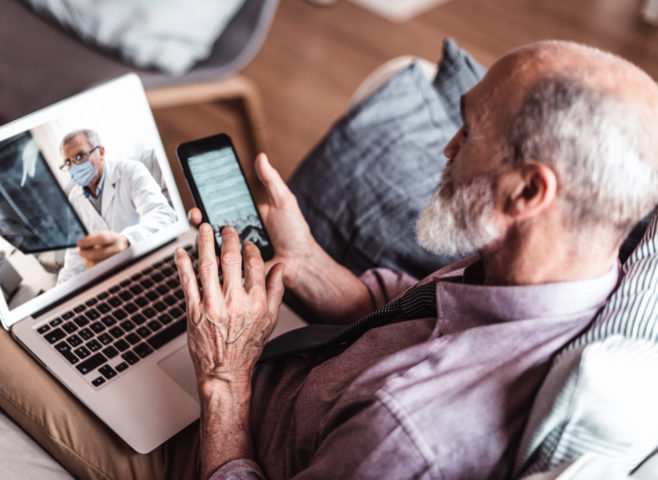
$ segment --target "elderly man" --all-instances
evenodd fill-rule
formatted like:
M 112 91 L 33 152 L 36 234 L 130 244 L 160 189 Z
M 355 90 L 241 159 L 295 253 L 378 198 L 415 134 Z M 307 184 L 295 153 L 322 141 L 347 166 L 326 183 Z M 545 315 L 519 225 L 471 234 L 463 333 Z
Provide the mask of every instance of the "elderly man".
M 105 159 L 105 150 L 96 131 L 85 129 L 71 132 L 62 139 L 60 150 L 63 158 L 61 169 L 68 172 L 76 186 L 70 192 L 69 199 L 85 225 L 92 233 L 79 240 L 76 249 L 67 249 L 64 266 L 58 276 L 58 283 L 62 283 L 107 258 L 175 222 L 176 216 L 157 183 L 143 164 L 133 161 L 109 160 Z
M 255 167 L 271 198 L 261 211 L 277 253 L 270 264 L 264 265 L 254 244 L 243 244 L 244 278 L 236 230 L 224 228 L 221 260 L 224 282 L 219 283 L 211 227 L 201 224 L 199 242 L 200 290 L 189 257 L 179 248 L 176 258 L 188 307 L 188 339 L 195 367 L 201 403 L 200 453 L 203 478 L 506 478 L 532 401 L 553 355 L 588 324 L 618 282 L 618 249 L 627 232 L 658 202 L 658 146 L 653 129 L 658 123 L 658 87 L 645 73 L 621 59 L 593 49 L 564 42 L 543 42 L 519 49 L 498 60 L 482 81 L 462 97 L 463 125 L 444 150 L 449 160 L 437 192 L 418 220 L 418 241 L 431 251 L 451 253 L 478 251 L 478 255 L 439 271 L 418 283 L 429 286 L 434 313 L 422 308 L 405 321 L 402 316 L 324 350 L 301 346 L 298 352 L 256 364 L 274 324 L 285 283 L 328 323 L 348 323 L 404 294 L 407 303 L 418 302 L 404 292 L 418 282 L 402 274 L 372 269 L 358 279 L 328 257 L 314 241 L 291 193 L 261 154 Z M 192 211 L 192 220 L 200 222 L 199 211 Z

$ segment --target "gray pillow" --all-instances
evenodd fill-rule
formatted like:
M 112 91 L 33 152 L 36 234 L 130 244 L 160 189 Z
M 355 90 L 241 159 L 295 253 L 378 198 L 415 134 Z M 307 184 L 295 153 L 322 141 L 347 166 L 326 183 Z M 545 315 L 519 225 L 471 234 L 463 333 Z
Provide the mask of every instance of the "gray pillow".
M 395 76 L 336 123 L 322 141 L 306 158 L 290 179 L 289 186 L 295 195 L 316 239 L 333 258 L 357 274 L 374 266 L 404 271 L 419 278 L 457 259 L 428 253 L 415 242 L 415 225 L 417 217 L 437 187 L 446 160 L 442 150 L 461 124 L 459 98 L 483 76 L 484 70 L 448 38 L 443 44 L 443 55 L 433 85 L 424 75 L 420 64 L 415 63 Z

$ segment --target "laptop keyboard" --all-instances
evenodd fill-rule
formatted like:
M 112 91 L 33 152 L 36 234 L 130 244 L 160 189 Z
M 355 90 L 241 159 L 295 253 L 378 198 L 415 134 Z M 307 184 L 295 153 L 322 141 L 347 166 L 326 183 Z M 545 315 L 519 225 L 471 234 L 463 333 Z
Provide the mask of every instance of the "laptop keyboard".
M 99 387 L 123 372 L 186 331 L 186 320 L 184 294 L 181 288 L 173 256 L 171 255 L 68 311 L 37 328 L 37 332 L 94 386 Z M 196 253 L 191 246 L 185 248 L 192 257 L 196 268 Z

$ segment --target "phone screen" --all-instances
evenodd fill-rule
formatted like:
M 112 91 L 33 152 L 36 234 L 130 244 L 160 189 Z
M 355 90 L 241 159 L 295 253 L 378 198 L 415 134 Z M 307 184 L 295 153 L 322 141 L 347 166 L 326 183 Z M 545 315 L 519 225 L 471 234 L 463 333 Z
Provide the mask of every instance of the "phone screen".
M 202 209 L 214 231 L 217 246 L 221 248 L 221 238 L 220 231 L 223 226 L 230 225 L 237 229 L 241 241 L 249 240 L 258 246 L 266 260 L 271 256 L 272 249 L 268 237 L 250 193 L 249 189 L 233 149 L 228 147 L 196 154 L 189 157 L 187 161 L 190 173 L 194 180 Z

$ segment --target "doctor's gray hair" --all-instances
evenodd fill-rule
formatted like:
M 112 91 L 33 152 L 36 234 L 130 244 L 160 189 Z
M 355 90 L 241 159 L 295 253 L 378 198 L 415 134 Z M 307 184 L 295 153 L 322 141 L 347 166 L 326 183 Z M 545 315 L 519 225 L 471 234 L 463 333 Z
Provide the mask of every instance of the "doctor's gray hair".
M 60 150 L 75 137 L 83 133 L 93 148 L 101 145 L 100 138 L 97 132 L 93 130 L 89 129 L 79 129 L 68 133 L 65 135 L 61 142 L 60 146 Z
M 658 203 L 658 176 L 655 166 L 658 145 L 644 124 L 637 105 L 629 105 L 611 93 L 595 87 L 575 74 L 541 79 L 526 93 L 520 108 L 509 124 L 504 136 L 506 162 L 516 167 L 527 161 L 537 161 L 547 165 L 556 173 L 558 182 L 558 200 L 562 205 L 568 227 L 574 229 L 592 226 L 608 226 L 621 233 L 628 231 Z

